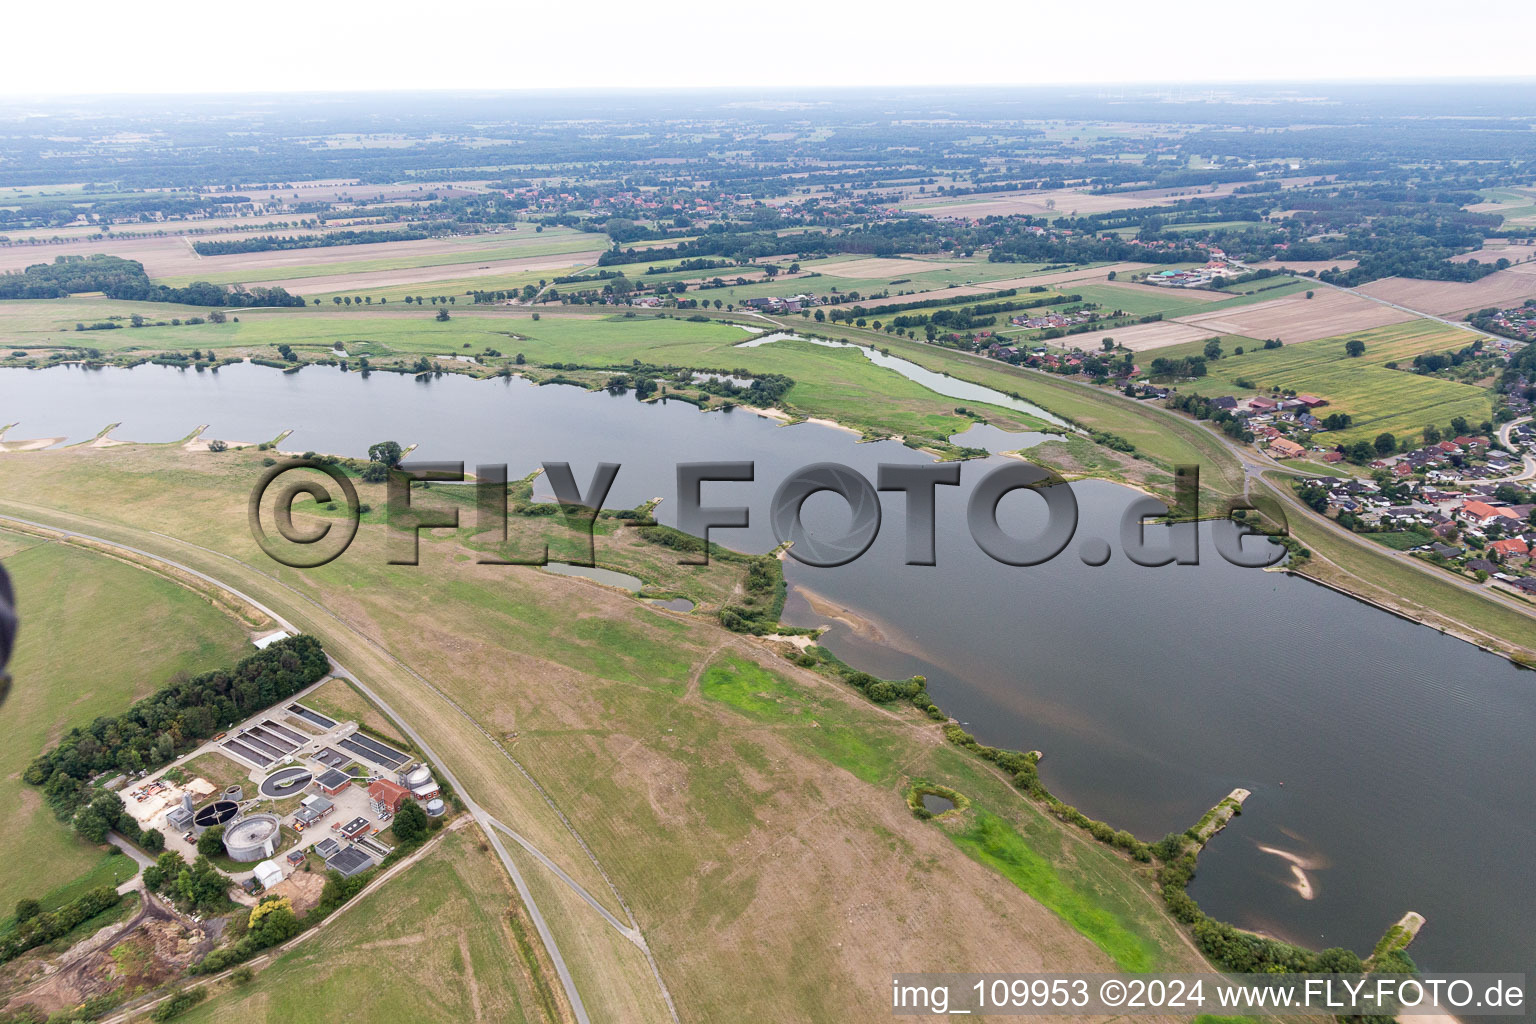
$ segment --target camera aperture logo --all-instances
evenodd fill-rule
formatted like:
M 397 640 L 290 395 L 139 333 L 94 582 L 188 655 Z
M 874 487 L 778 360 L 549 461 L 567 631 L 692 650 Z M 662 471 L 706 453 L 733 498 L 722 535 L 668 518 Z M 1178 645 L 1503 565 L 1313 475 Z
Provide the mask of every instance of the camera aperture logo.
M 876 542 L 882 526 L 881 491 L 903 494 L 905 515 L 904 561 L 912 566 L 935 566 L 939 487 L 959 487 L 963 464 L 879 464 L 874 484 L 856 469 L 837 463 L 814 463 L 793 472 L 777 486 L 767 513 L 775 537 L 799 563 L 822 568 L 844 566 L 863 556 Z M 356 539 L 364 509 L 352 480 L 337 465 L 315 459 L 292 459 L 267 468 L 250 494 L 248 515 L 252 536 L 270 558 L 293 568 L 316 568 L 339 558 Z M 1071 484 L 1053 471 L 1030 462 L 1015 461 L 993 468 L 973 486 L 965 507 L 966 528 L 974 543 L 994 561 L 1019 568 L 1043 564 L 1066 552 L 1077 534 L 1080 510 Z M 1128 504 L 1119 523 L 1119 549 L 1136 566 L 1195 565 L 1199 563 L 1199 469 L 1190 465 L 1175 472 L 1177 518 L 1159 499 L 1143 495 Z M 418 565 L 420 530 L 460 528 L 460 503 L 450 508 L 426 508 L 412 502 L 414 485 L 466 484 L 464 462 L 415 462 L 389 468 L 385 517 L 388 564 Z M 717 495 L 731 484 L 757 480 L 753 461 L 677 463 L 675 479 L 677 529 L 704 542 L 696 557 L 680 557 L 679 564 L 707 565 L 710 530 L 750 527 L 750 507 L 704 504 L 705 484 Z M 1211 540 L 1223 560 L 1242 568 L 1264 568 L 1280 562 L 1286 550 L 1270 538 L 1289 534 L 1283 511 L 1272 501 L 1257 498 L 1254 504 L 1232 503 L 1211 524 Z M 584 538 L 585 558 L 567 559 L 575 564 L 594 565 L 593 525 L 622 467 L 616 463 L 598 463 L 583 493 L 568 462 L 548 462 L 542 465 L 565 522 Z M 502 546 L 509 542 L 509 490 L 506 464 L 476 465 L 473 482 L 476 534 Z M 1031 492 L 1043 502 L 1046 523 L 1031 536 L 1016 536 L 1004 528 L 997 513 L 1004 498 L 1018 491 Z M 806 500 L 820 493 L 836 494 L 848 507 L 850 521 L 840 534 L 810 529 L 802 516 Z M 513 557 L 480 551 L 479 564 L 544 565 L 550 561 L 547 543 Z M 1076 549 L 1085 566 L 1102 566 L 1112 558 L 1113 547 L 1105 537 L 1087 537 Z M 294 520 L 294 504 L 302 496 L 337 514 L 300 527 Z M 1277 529 L 1267 535 L 1231 517 L 1237 509 L 1260 511 Z M 620 519 L 624 526 L 654 526 L 652 519 Z M 1148 527 L 1159 519 L 1168 519 L 1153 543 Z M 263 513 L 269 504 L 277 537 L 268 532 Z

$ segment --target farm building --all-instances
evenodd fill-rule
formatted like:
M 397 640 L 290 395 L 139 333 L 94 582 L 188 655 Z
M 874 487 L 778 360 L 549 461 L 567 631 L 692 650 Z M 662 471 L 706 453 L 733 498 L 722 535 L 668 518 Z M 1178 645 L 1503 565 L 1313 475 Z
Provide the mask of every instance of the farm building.
M 1275 458 L 1295 458 L 1304 455 L 1305 449 L 1299 444 L 1282 437 L 1273 439 L 1269 442 L 1268 450 Z

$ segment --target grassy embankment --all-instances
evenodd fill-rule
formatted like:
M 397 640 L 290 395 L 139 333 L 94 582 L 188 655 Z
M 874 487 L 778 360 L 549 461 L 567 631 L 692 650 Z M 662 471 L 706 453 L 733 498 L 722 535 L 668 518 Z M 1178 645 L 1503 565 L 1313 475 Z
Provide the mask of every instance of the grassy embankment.
M 1508 655 L 1525 664 L 1536 665 L 1536 647 L 1529 604 L 1516 597 L 1487 589 L 1474 593 L 1405 562 L 1388 549 L 1374 550 L 1368 539 L 1363 545 L 1341 537 L 1298 513 L 1289 516 L 1293 537 L 1313 556 L 1297 570 L 1301 574 L 1329 584 L 1441 630 L 1466 637 L 1490 649 Z M 1289 485 L 1280 474 L 1269 473 L 1265 477 L 1275 492 L 1289 492 Z
M 125 448 L 9 455 L 0 465 L 5 492 L 51 508 L 50 518 L 171 554 L 257 595 L 324 642 L 437 747 L 475 800 L 535 842 L 613 911 L 622 915 L 603 875 L 544 800 L 547 793 L 584 840 L 634 911 L 684 1018 L 716 1019 L 750 1009 L 753 1017 L 838 1021 L 880 1012 L 879 994 L 858 980 L 916 961 L 938 969 L 1159 967 L 1199 964 L 1148 887 L 1144 869 L 1056 823 L 979 760 L 944 742 L 938 726 L 908 708 L 889 713 L 820 675 L 774 659 L 757 643 L 725 632 L 702 615 L 672 616 L 615 591 L 529 569 L 480 566 L 454 537 L 423 541 L 420 567 L 387 566 L 379 527 L 366 523 L 346 557 L 310 573 L 283 569 L 261 557 L 246 533 L 243 501 L 260 462 L 253 454 L 198 455 L 169 449 Z M 540 867 L 529 863 L 530 880 L 596 1018 L 662 1020 L 665 1014 L 644 958 Z M 1006 821 L 1006 830 L 976 834 L 970 851 L 936 823 L 914 819 L 904 795 L 917 778 L 959 790 L 982 812 Z M 774 720 L 763 721 L 706 692 L 702 678 L 718 664 L 755 664 L 771 681 L 750 687 L 779 691 Z M 643 575 L 643 568 L 599 535 L 599 562 Z M 515 757 L 543 788 L 534 790 L 510 759 Z M 362 499 L 381 505 L 381 496 L 365 485 Z

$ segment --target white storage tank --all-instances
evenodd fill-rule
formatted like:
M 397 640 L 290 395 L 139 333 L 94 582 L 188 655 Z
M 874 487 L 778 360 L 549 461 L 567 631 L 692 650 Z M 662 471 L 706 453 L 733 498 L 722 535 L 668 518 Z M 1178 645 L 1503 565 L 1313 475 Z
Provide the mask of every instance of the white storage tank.
M 427 765 L 423 764 L 418 766 L 408 773 L 405 779 L 405 786 L 413 790 L 432 781 L 431 769 Z
M 280 821 L 274 814 L 260 813 L 243 817 L 227 826 L 223 839 L 224 846 L 231 859 L 243 863 L 259 861 L 272 856 L 280 837 Z

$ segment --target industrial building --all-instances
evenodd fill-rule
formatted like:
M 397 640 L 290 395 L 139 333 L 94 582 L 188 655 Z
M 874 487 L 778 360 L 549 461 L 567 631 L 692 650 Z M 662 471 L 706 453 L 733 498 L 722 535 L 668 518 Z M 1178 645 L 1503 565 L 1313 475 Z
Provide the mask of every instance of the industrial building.
M 351 877 L 374 867 L 374 861 L 368 854 L 355 846 L 349 846 L 326 859 L 327 869 L 336 871 L 344 877 Z
M 311 795 L 302 799 L 300 808 L 295 812 L 295 819 L 306 828 L 312 826 L 329 814 L 334 808 L 333 802 L 324 796 L 316 795 Z
M 281 867 L 272 860 L 263 860 L 255 866 L 254 877 L 264 889 L 269 889 L 281 882 L 284 877 Z
M 185 831 L 191 827 L 194 815 L 192 794 L 184 792 L 181 804 L 171 809 L 167 814 L 167 822 L 174 829 L 178 831 Z
M 430 769 L 427 765 L 423 764 L 401 775 L 401 784 L 409 789 L 414 798 L 424 801 L 436 798 L 441 795 L 440 788 L 433 777 Z
M 347 788 L 351 784 L 352 778 L 340 769 L 331 768 L 316 779 L 315 784 L 328 796 L 334 796 Z
M 372 831 L 372 826 L 366 818 L 358 816 L 342 825 L 339 830 L 342 835 L 348 839 L 354 839 Z
M 336 854 L 340 849 L 340 844 L 334 838 L 326 838 L 315 844 L 314 849 L 317 855 L 324 859 L 328 859 Z
M 392 815 L 398 813 L 399 809 L 411 796 L 411 792 L 402 786 L 384 779 L 379 779 L 369 785 L 368 793 L 375 813 L 381 815 Z

